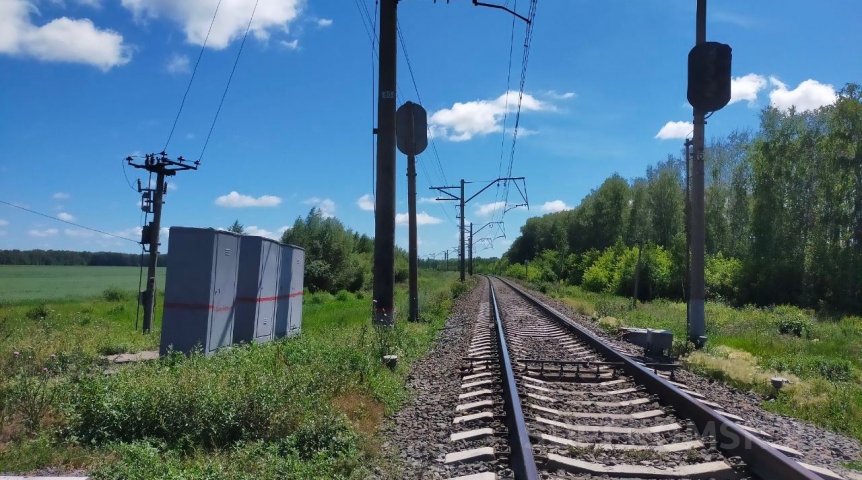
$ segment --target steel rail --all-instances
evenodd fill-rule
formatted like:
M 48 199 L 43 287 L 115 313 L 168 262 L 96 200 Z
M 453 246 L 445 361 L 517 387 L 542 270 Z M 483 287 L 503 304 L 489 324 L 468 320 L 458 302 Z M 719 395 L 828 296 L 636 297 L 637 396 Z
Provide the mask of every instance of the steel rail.
M 510 467 L 513 471 L 517 480 L 541 480 L 534 456 L 532 446 L 526 428 L 525 420 L 514 376 L 512 364 L 506 342 L 493 285 L 489 276 L 488 278 L 490 289 L 490 309 L 491 318 L 495 322 L 497 334 L 497 346 L 499 351 L 505 413 L 508 433 L 509 447 L 511 448 Z
M 756 437 L 741 428 L 734 422 L 718 414 L 713 410 L 699 402 L 650 370 L 638 364 L 627 356 L 621 354 L 592 333 L 505 279 L 498 277 L 494 277 L 579 336 L 600 354 L 611 361 L 624 363 L 623 370 L 637 382 L 645 387 L 665 404 L 672 407 L 678 415 L 692 421 L 701 435 L 713 435 L 717 441 L 716 447 L 729 457 L 739 456 L 750 471 L 764 479 L 798 480 L 821 480 L 820 476 L 805 468 Z

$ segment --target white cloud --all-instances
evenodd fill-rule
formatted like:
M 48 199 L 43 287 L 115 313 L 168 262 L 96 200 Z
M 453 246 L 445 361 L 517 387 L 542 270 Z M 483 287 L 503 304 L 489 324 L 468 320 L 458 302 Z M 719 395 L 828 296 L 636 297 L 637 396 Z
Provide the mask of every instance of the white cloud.
M 732 78 L 731 83 L 731 95 L 730 104 L 745 100 L 749 102 L 749 106 L 752 106 L 757 99 L 757 96 L 760 91 L 766 88 L 767 82 L 765 77 L 753 73 L 740 77 Z
M 279 205 L 283 201 L 280 197 L 269 195 L 264 195 L 256 198 L 248 195 L 243 195 L 233 191 L 226 195 L 220 196 L 215 200 L 215 204 L 222 207 L 232 208 L 251 207 L 274 207 Z
M 185 55 L 173 54 L 169 59 L 166 65 L 166 69 L 168 73 L 177 75 L 180 74 L 186 74 L 191 72 L 190 63 L 189 57 Z
M 690 137 L 692 133 L 693 127 L 693 123 L 682 121 L 676 122 L 670 121 L 656 134 L 655 138 L 664 140 L 669 139 L 684 139 Z
M 317 25 L 320 27 L 328 27 L 332 25 L 333 24 L 333 20 L 324 18 L 320 18 L 322 19 L 317 20 Z
M 89 64 L 106 71 L 113 67 L 128 63 L 131 59 L 130 48 L 123 43 L 123 37 L 118 33 L 111 30 L 99 30 L 90 19 L 71 19 L 67 17 L 56 18 L 39 27 L 31 22 L 31 13 L 39 13 L 32 0 L 1 0 L 0 5 L 0 53 L 25 57 L 29 57 L 48 62 L 63 62 Z
M 542 205 L 541 204 L 540 211 L 547 213 L 553 213 L 572 209 L 572 207 L 568 205 L 562 200 L 555 200 L 553 201 L 549 201 Z
M 506 203 L 505 201 L 498 201 L 493 203 L 477 205 L 476 210 L 477 215 L 484 217 L 491 215 L 494 212 L 500 209 L 505 207 Z
M 28 235 L 36 237 L 47 237 L 56 235 L 58 233 L 58 229 L 52 228 L 42 230 L 36 230 L 36 229 L 28 231 Z
M 416 221 L 417 226 L 429 225 L 438 224 L 442 223 L 442 219 L 432 216 L 423 211 L 418 213 L 417 212 Z M 396 215 L 396 225 L 407 226 L 409 222 L 409 213 L 400 213 Z
M 485 135 L 503 130 L 502 122 L 505 114 L 516 110 L 518 102 L 518 92 L 510 91 L 493 100 L 480 100 L 463 103 L 455 103 L 451 108 L 438 110 L 429 117 L 429 134 L 433 137 L 439 137 L 454 141 L 464 141 L 469 140 L 478 135 Z M 556 108 L 549 103 L 541 101 L 530 95 L 525 93 L 522 100 L 521 111 L 552 111 Z
M 336 208 L 336 204 L 330 199 L 322 199 L 315 197 L 313 197 L 308 199 L 303 202 L 304 204 L 311 205 L 317 208 L 321 213 L 324 218 L 330 218 L 335 216 Z
M 357 204 L 360 209 L 367 211 L 374 211 L 375 207 L 374 199 L 371 194 L 365 194 L 357 200 Z
M 154 19 L 165 17 L 179 24 L 185 33 L 187 41 L 196 45 L 203 45 L 219 0 L 121 0 L 122 5 L 133 12 L 139 20 Z M 220 7 L 207 42 L 208 47 L 218 50 L 224 49 L 233 41 L 241 37 L 245 31 L 255 3 L 250 0 L 222 0 Z M 267 0 L 259 3 L 251 25 L 251 32 L 260 40 L 267 40 L 272 32 L 287 32 L 290 23 L 299 15 L 303 0 Z
M 74 216 L 70 214 L 65 212 L 60 212 L 62 213 L 57 214 L 57 218 L 61 220 L 68 221 L 70 222 L 75 220 Z
M 112 234 L 118 236 L 132 239 L 137 241 L 140 240 L 142 231 L 141 227 L 137 226 L 139 227 L 134 227 L 123 230 L 112 232 Z M 99 235 L 103 238 L 108 239 L 113 239 L 113 237 L 106 235 Z
M 66 193 L 60 192 L 58 192 L 54 194 L 52 198 L 58 200 L 62 200 L 69 199 L 70 195 Z
M 283 40 L 279 42 L 282 46 L 290 50 L 299 50 L 298 39 L 293 39 L 295 40 L 289 41 Z
M 543 91 L 542 94 L 548 97 L 559 100 L 565 100 L 573 98 L 577 96 L 574 92 L 559 93 L 553 90 Z
M 64 232 L 66 236 L 77 238 L 88 238 L 93 236 L 92 232 L 86 230 L 76 229 L 65 229 Z
M 5 220 L 0 219 L 0 227 L 4 227 L 9 225 L 9 222 Z
M 252 225 L 252 226 L 245 227 L 245 234 L 249 235 L 266 237 L 274 240 L 278 240 L 282 237 L 283 232 L 290 228 L 286 227 L 282 227 L 275 231 L 269 231 L 265 229 Z
M 816 109 L 820 107 L 832 104 L 836 101 L 837 95 L 833 86 L 829 84 L 823 84 L 813 79 L 809 79 L 802 82 L 794 90 L 789 90 L 786 84 L 785 84 L 775 77 L 770 77 L 769 82 L 774 88 L 769 94 L 771 106 L 783 111 L 788 111 L 791 107 L 795 107 L 797 111 L 802 112 Z
M 422 204 L 425 203 L 436 203 L 437 201 L 435 197 L 423 197 L 418 199 L 418 203 Z

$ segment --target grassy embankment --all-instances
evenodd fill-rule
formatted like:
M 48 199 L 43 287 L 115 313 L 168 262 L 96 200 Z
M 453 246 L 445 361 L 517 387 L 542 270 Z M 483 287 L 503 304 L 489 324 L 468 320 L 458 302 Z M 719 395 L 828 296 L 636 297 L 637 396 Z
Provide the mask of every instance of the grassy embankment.
M 739 309 L 708 301 L 706 307 L 708 345 L 701 351 L 691 351 L 690 346 L 677 343 L 674 350 L 685 355 L 683 361 L 689 370 L 723 381 L 740 389 L 755 391 L 765 396 L 775 393 L 768 380 L 775 375 L 789 378 L 792 382 L 781 390 L 776 400 L 764 402 L 765 409 L 807 420 L 824 427 L 862 440 L 862 317 L 820 318 L 812 312 L 789 306 L 766 308 L 747 307 Z M 631 299 L 585 291 L 577 287 L 545 286 L 542 290 L 566 303 L 581 313 L 595 317 L 606 330 L 613 333 L 621 326 L 660 328 L 671 330 L 676 339 L 684 339 L 686 330 L 686 307 L 684 303 L 661 300 L 637 305 L 636 309 L 631 309 Z
M 30 300 L 0 307 L 0 472 L 24 472 L 47 468 L 84 469 L 97 479 L 208 478 L 363 478 L 372 464 L 382 464 L 376 432 L 383 416 L 395 410 L 406 399 L 405 378 L 410 365 L 427 351 L 451 306 L 454 297 L 466 290 L 449 273 L 421 276 L 421 308 L 429 323 L 399 322 L 392 335 L 381 335 L 369 326 L 371 297 L 348 293 L 307 295 L 302 336 L 259 346 L 234 347 L 210 358 L 178 355 L 155 362 L 120 367 L 118 373 L 106 376 L 100 354 L 157 348 L 158 331 L 146 337 L 134 331 L 135 302 L 132 291 L 110 290 L 100 297 L 38 302 Z M 379 360 L 383 350 L 396 352 L 401 360 L 394 372 L 384 368 Z M 400 312 L 406 312 L 406 292 L 400 289 L 396 300 Z

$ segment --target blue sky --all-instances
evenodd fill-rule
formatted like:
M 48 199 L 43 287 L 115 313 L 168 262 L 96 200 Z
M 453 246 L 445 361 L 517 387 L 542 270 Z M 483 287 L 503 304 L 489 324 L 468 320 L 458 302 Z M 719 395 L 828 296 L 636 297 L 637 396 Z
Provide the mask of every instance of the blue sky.
M 140 196 L 128 187 L 121 164 L 126 155 L 162 150 L 218 0 L 0 0 L 0 199 L 124 237 L 138 238 Z M 260 0 L 250 35 L 199 171 L 179 174 L 166 198 L 163 225 L 225 227 L 237 219 L 260 234 L 276 235 L 316 204 L 357 231 L 373 234 L 372 187 L 373 72 L 371 46 L 359 9 L 374 11 L 374 1 Z M 694 41 L 694 0 L 617 1 L 541 0 L 538 4 L 512 174 L 526 177 L 531 211 L 516 209 L 505 214 L 505 238 L 476 255 L 502 254 L 528 217 L 572 206 L 615 171 L 627 178 L 643 175 L 646 166 L 679 151 L 690 125 L 691 111 L 686 102 L 686 56 Z M 470 1 L 403 0 L 399 7 L 400 22 L 421 98 L 428 113 L 442 172 L 430 148 L 421 158 L 418 181 L 420 197 L 433 197 L 427 187 L 471 179 L 470 194 L 496 176 L 508 166 L 524 38 L 524 24 L 515 24 L 506 137 L 503 133 L 512 18 L 499 10 L 471 6 Z M 856 0 L 813 2 L 806 0 L 711 0 L 707 39 L 730 44 L 734 50 L 734 102 L 709 120 L 707 135 L 723 135 L 736 128 L 756 127 L 760 107 L 810 109 L 830 102 L 844 83 L 862 81 L 862 67 L 855 49 L 862 38 L 862 16 Z M 254 0 L 224 0 L 167 153 L 192 159 L 199 157 L 252 10 Z M 138 251 L 134 243 L 110 238 L 0 204 L 0 248 Z M 456 246 L 453 202 L 420 204 L 420 255 L 436 253 Z M 501 216 L 494 187 L 468 205 L 467 219 L 478 226 Z M 401 51 L 399 59 L 399 92 L 404 100 L 418 101 Z M 398 213 L 406 212 L 406 159 L 399 154 Z M 397 227 L 397 243 L 406 247 L 407 227 Z M 520 0 L 517 9 L 525 14 L 530 2 Z M 140 173 L 125 171 L 133 183 Z M 513 189 L 508 202 L 519 200 Z

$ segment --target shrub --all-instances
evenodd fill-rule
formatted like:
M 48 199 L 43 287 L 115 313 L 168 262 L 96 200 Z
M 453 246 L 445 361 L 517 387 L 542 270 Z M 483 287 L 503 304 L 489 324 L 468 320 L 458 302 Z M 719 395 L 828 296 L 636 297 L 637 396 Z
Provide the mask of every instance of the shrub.
M 28 309 L 24 316 L 30 320 L 42 320 L 50 317 L 53 312 L 49 309 L 43 304 L 39 304 Z
M 786 306 L 774 307 L 772 312 L 777 318 L 776 323 L 780 334 L 791 334 L 800 337 L 811 330 L 811 318 L 798 308 Z
M 335 296 L 335 299 L 339 301 L 344 302 L 348 301 L 354 298 L 354 296 L 349 292 L 345 290 L 339 290 Z
M 334 414 L 320 416 L 304 423 L 299 429 L 286 439 L 282 444 L 284 449 L 295 449 L 303 459 L 309 459 L 321 453 L 336 455 L 345 453 L 355 444 L 357 436 L 348 426 L 342 417 Z
M 125 301 L 128 297 L 128 293 L 116 287 L 109 287 L 102 292 L 101 296 L 103 300 L 110 302 L 116 302 Z
M 319 291 L 315 293 L 308 296 L 310 304 L 321 304 L 326 303 L 333 300 L 334 297 L 326 291 Z

